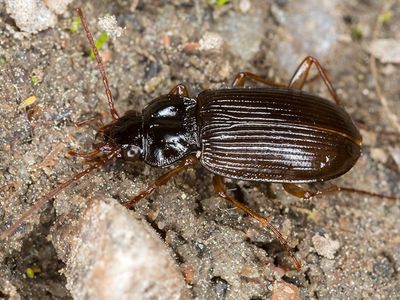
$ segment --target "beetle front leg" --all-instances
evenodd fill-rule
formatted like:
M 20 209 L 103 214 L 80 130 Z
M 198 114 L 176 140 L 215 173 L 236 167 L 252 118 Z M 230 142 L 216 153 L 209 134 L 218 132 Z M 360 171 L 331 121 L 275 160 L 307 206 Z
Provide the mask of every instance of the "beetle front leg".
M 98 130 L 99 128 L 104 127 L 103 116 L 99 114 L 91 117 L 87 119 L 75 122 L 74 125 L 79 128 L 79 127 L 83 127 L 83 126 L 92 124 L 96 125 L 96 129 Z
M 317 59 L 311 56 L 307 56 L 300 64 L 291 79 L 288 86 L 290 88 L 297 89 L 301 90 L 304 87 L 312 65 L 315 65 L 318 71 L 319 75 L 322 79 L 327 87 L 332 97 L 337 104 L 340 105 L 340 101 L 335 90 L 326 73 Z
M 236 76 L 232 84 L 232 87 L 244 87 L 246 80 L 251 80 L 255 82 L 259 82 L 264 84 L 267 85 L 277 87 L 284 87 L 287 85 L 286 84 L 275 82 L 274 81 L 265 79 L 255 74 L 248 72 L 241 72 L 236 75 Z
M 128 202 L 124 205 L 129 209 L 132 209 L 137 202 L 153 193 L 157 188 L 161 186 L 166 184 L 171 178 L 184 170 L 192 166 L 197 163 L 198 159 L 195 155 L 189 155 L 189 156 L 185 158 L 183 162 L 177 166 L 155 180 L 153 184 L 149 185 L 146 189 L 142 191 Z
M 226 200 L 232 204 L 232 205 L 241 210 L 255 219 L 274 233 L 276 237 L 284 248 L 288 252 L 294 263 L 297 270 L 301 270 L 301 264 L 299 260 L 295 256 L 292 249 L 287 241 L 280 232 L 275 226 L 271 224 L 271 217 L 265 217 L 257 213 L 246 206 L 237 200 L 227 195 L 222 177 L 216 174 L 213 178 L 213 183 L 214 189 L 218 196 Z

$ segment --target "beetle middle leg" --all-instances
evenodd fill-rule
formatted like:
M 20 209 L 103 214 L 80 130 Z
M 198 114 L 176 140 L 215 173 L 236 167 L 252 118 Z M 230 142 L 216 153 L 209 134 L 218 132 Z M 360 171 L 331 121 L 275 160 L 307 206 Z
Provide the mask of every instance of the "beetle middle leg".
M 295 256 L 292 249 L 287 241 L 276 227 L 271 224 L 271 217 L 265 217 L 257 213 L 246 206 L 237 200 L 227 195 L 222 177 L 216 174 L 213 178 L 213 183 L 214 189 L 218 196 L 226 200 L 239 209 L 249 215 L 253 218 L 273 232 L 281 244 L 289 254 L 293 260 L 294 263 L 297 270 L 301 270 L 301 264 L 299 260 Z
M 142 191 L 133 198 L 127 203 L 125 205 L 128 209 L 132 209 L 135 205 L 138 202 L 151 194 L 159 187 L 166 184 L 171 178 L 179 173 L 192 166 L 196 164 L 199 161 L 195 155 L 190 155 L 185 158 L 183 162 L 158 178 L 150 185 L 146 189 Z

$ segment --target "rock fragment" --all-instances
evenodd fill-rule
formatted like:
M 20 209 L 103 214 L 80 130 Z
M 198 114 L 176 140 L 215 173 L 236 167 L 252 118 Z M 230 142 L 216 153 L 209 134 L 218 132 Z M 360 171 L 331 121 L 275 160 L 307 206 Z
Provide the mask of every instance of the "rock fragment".
M 115 299 L 119 300 L 126 299 L 180 299 L 185 297 L 187 291 L 183 277 L 170 253 L 160 238 L 145 221 L 140 220 L 137 216 L 120 205 L 115 201 L 105 201 L 96 199 L 89 206 L 84 216 L 79 223 L 79 233 L 71 245 L 71 250 L 66 265 L 65 274 L 67 278 L 67 287 L 75 299 Z
M 29 33 L 35 33 L 46 29 L 55 26 L 57 19 L 56 14 L 60 14 L 64 12 L 71 0 L 54 1 L 28 0 L 5 0 L 7 13 L 14 19 L 16 24 L 20 30 Z

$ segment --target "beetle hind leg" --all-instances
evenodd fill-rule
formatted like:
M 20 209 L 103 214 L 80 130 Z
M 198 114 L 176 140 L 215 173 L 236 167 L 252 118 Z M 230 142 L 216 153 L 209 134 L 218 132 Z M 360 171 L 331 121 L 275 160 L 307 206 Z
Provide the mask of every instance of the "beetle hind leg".
M 232 84 L 232 87 L 244 87 L 246 81 L 249 80 L 253 80 L 251 81 L 262 83 L 269 86 L 278 87 L 284 87 L 287 85 L 285 84 L 262 78 L 262 77 L 252 73 L 248 72 L 241 72 L 236 75 L 236 76 Z
M 313 64 L 317 68 L 319 76 L 320 76 L 328 89 L 333 99 L 337 105 L 340 105 L 340 101 L 334 88 L 326 73 L 317 59 L 311 56 L 307 56 L 300 64 L 291 79 L 288 86 L 290 88 L 297 89 L 301 90 L 304 86 L 306 82 L 310 70 Z
M 286 192 L 296 197 L 304 199 L 310 199 L 313 197 L 315 197 L 335 193 L 344 192 L 351 193 L 384 199 L 391 200 L 393 201 L 400 198 L 395 196 L 389 196 L 358 189 L 344 187 L 333 185 L 327 188 L 314 192 L 303 188 L 297 185 L 289 183 L 283 183 L 282 185 Z
M 222 177 L 216 174 L 213 178 L 213 183 L 214 189 L 218 196 L 228 201 L 234 206 L 249 215 L 260 223 L 265 227 L 272 231 L 281 244 L 289 254 L 292 259 L 297 270 L 301 270 L 301 264 L 294 254 L 293 251 L 288 242 L 274 225 L 271 224 L 271 217 L 265 217 L 255 212 L 237 200 L 227 195 Z

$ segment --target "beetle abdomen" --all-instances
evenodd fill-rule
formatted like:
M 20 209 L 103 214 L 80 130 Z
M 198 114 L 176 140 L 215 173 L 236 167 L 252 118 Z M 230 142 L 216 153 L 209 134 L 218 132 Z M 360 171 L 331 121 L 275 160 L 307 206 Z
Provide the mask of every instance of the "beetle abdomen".
M 212 91 L 205 91 L 198 96 L 199 106 L 200 137 L 202 154 L 201 161 L 202 165 L 212 172 L 227 177 L 246 180 L 270 182 L 312 182 L 326 180 L 337 177 L 348 171 L 355 163 L 360 155 L 361 136 L 347 113 L 332 102 L 305 92 L 281 88 L 263 88 L 261 89 L 228 89 Z

